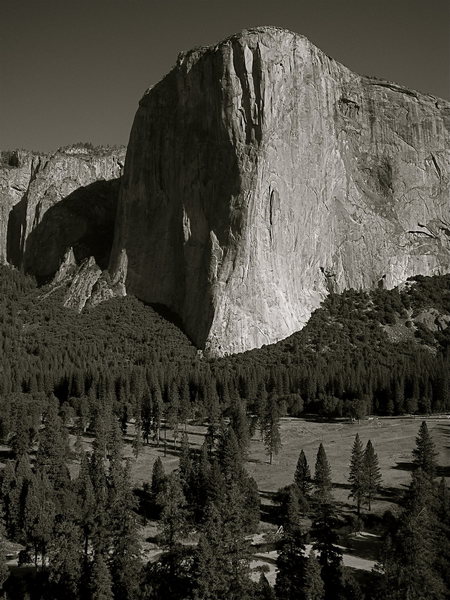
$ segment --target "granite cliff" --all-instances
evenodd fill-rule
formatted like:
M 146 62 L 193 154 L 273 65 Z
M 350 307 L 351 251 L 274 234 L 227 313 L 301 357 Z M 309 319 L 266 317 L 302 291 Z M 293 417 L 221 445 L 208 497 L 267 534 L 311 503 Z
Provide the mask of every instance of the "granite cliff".
M 113 236 L 120 178 L 125 156 L 125 148 L 95 148 L 83 145 L 73 145 L 48 155 L 22 151 L 2 152 L 0 167 L 0 262 L 13 265 L 35 275 L 40 282 L 48 281 L 58 269 L 69 247 L 73 247 L 75 260 L 80 262 L 92 255 L 102 268 L 107 267 Z
M 110 269 L 114 275 L 117 262 L 128 255 L 127 290 L 146 302 L 164 305 L 181 317 L 185 330 L 197 346 L 214 355 L 242 351 L 276 341 L 301 328 L 327 293 L 348 288 L 393 287 L 411 275 L 449 272 L 450 268 L 449 141 L 450 103 L 382 80 L 359 76 L 324 54 L 304 37 L 272 26 L 244 31 L 215 46 L 182 53 L 172 71 L 141 98 L 130 137 L 121 189 Z

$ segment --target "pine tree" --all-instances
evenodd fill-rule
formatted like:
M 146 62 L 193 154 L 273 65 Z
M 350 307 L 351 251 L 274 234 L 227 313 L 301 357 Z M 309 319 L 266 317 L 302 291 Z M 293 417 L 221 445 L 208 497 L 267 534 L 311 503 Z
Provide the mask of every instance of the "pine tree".
M 284 524 L 283 537 L 277 560 L 277 575 L 275 587 L 276 597 L 282 600 L 304 600 L 305 577 L 307 560 L 305 554 L 305 536 L 302 531 L 300 525 L 300 516 L 298 506 L 298 494 L 296 486 L 291 486 L 289 490 L 289 495 L 287 503 L 287 512 Z
M 56 513 L 55 498 L 55 494 L 53 489 L 46 474 L 42 474 L 38 472 L 32 479 L 25 502 L 25 512 L 24 527 L 27 539 L 33 546 L 35 566 L 38 567 L 38 556 L 41 555 L 41 563 L 42 569 L 45 565 L 48 546 L 53 536 L 54 522 Z
M 152 499 L 153 503 L 155 503 L 159 494 L 163 491 L 166 481 L 166 477 L 164 472 L 164 468 L 160 457 L 157 457 L 153 465 L 151 485 L 151 489 Z
M 160 387 L 158 385 L 155 389 L 153 393 L 152 414 L 152 430 L 154 439 L 158 448 L 160 444 L 160 438 L 161 426 L 163 415 L 164 408 L 162 396 Z M 165 426 L 165 433 L 167 430 L 167 423 Z
M 0 595 L 3 587 L 9 576 L 9 569 L 6 563 L 5 538 L 5 533 L 2 525 L 0 523 Z
M 186 501 L 178 474 L 175 472 L 167 476 L 166 483 L 163 490 L 159 495 L 156 502 L 162 507 L 160 523 L 160 532 L 159 537 L 161 546 L 172 552 L 178 543 L 186 533 L 188 529 Z
M 371 440 L 368 440 L 364 453 L 363 460 L 363 494 L 364 498 L 367 502 L 369 512 L 371 509 L 371 503 L 374 496 L 380 487 L 382 478 L 377 455 L 372 445 Z
M 263 438 L 267 453 L 269 454 L 269 463 L 272 464 L 273 456 L 277 455 L 282 446 L 280 434 L 280 421 L 281 413 L 279 407 L 277 398 L 272 394 L 267 404 L 262 425 Z
M 364 465 L 364 456 L 362 444 L 358 434 L 356 434 L 352 449 L 349 476 L 348 480 L 350 484 L 350 492 L 349 497 L 354 498 L 357 508 L 357 516 L 360 517 L 360 510 L 365 488 Z
M 199 600 L 216 600 L 220 598 L 226 598 L 230 600 L 250 600 L 248 596 L 251 585 L 249 574 L 249 545 L 245 539 L 242 527 L 242 516 L 235 500 L 237 489 L 232 483 L 228 488 L 226 501 L 218 508 L 213 504 L 208 507 L 206 521 L 199 541 L 196 564 L 194 574 L 195 598 Z
M 230 426 L 221 435 L 218 451 L 218 458 L 221 469 L 226 481 L 241 480 L 243 476 L 243 462 L 241 450 L 234 431 Z
M 236 399 L 232 407 L 230 415 L 230 425 L 235 433 L 242 455 L 244 456 L 247 452 L 250 440 L 248 419 L 244 402 Z
M 318 450 L 316 459 L 315 468 L 314 484 L 315 486 L 315 498 L 322 504 L 329 503 L 331 500 L 331 492 L 332 486 L 331 475 L 331 471 L 323 444 L 321 443 Z
M 413 451 L 413 462 L 416 468 L 421 468 L 429 477 L 433 478 L 436 473 L 436 464 L 435 460 L 437 453 L 435 450 L 435 446 L 431 436 L 429 433 L 426 422 L 423 421 L 419 429 L 418 435 L 416 438 L 416 447 Z
M 263 572 L 262 572 L 259 580 L 255 588 L 254 597 L 258 600 L 276 600 L 275 593 L 267 578 Z
M 37 472 L 46 473 L 55 490 L 57 491 L 67 486 L 70 480 L 69 473 L 67 466 L 68 448 L 68 441 L 67 432 L 58 414 L 57 405 L 57 400 L 53 398 L 48 401 L 48 406 L 44 423 L 44 428 L 40 433 L 39 446 L 36 455 L 35 467 Z
M 63 597 L 69 600 L 78 600 L 80 588 L 80 580 L 82 572 L 82 559 L 83 555 L 82 544 L 82 533 L 79 527 L 72 522 L 62 518 L 56 525 L 55 532 L 49 545 L 49 579 L 51 583 L 55 597 Z
M 329 503 L 321 504 L 319 513 L 313 524 L 311 532 L 315 540 L 313 544 L 313 548 L 318 554 L 318 560 L 321 566 L 321 575 L 325 589 L 324 600 L 341 600 L 343 597 L 343 571 L 342 552 L 337 545 L 338 541 L 338 537 L 335 531 L 336 523 L 336 518 L 333 505 Z
M 111 539 L 111 548 L 110 552 L 111 570 L 113 581 L 114 600 L 132 600 L 136 597 L 138 576 L 140 547 L 139 547 L 137 526 L 135 512 L 136 504 L 131 486 L 129 462 L 111 465 L 112 471 L 110 475 L 110 484 L 108 501 L 109 513 L 109 531 Z
M 115 600 L 112 589 L 112 580 L 109 568 L 105 559 L 101 553 L 96 552 L 94 556 L 91 572 L 90 581 L 90 600 Z
M 294 479 L 294 483 L 297 485 L 303 496 L 307 497 L 310 492 L 312 488 L 312 483 L 310 469 L 308 465 L 307 460 L 305 454 L 303 450 L 301 450 L 298 460 L 295 472 Z
M 264 439 L 263 430 L 264 432 L 264 421 L 267 409 L 268 400 L 268 396 L 266 388 L 263 382 L 259 382 L 257 389 L 255 403 L 255 410 L 257 418 L 257 422 L 261 433 L 261 439 Z
M 223 568 L 226 563 L 226 554 L 223 543 L 223 523 L 222 518 L 217 508 L 213 504 L 208 507 L 206 517 L 204 530 L 200 536 L 198 546 L 196 552 L 196 558 L 194 570 L 194 598 L 200 600 L 215 600 L 218 598 L 226 598 L 230 587 L 227 570 Z
M 446 596 L 443 575 L 440 571 L 438 557 L 442 554 L 442 550 L 439 546 L 439 528 L 436 517 L 436 491 L 433 481 L 425 471 L 419 468 L 413 471 L 405 503 L 405 509 L 400 517 L 398 526 L 385 546 L 385 555 L 383 561 L 383 568 L 384 598 L 391 600 L 402 600 L 407 597 L 416 600 L 444 600 Z
M 305 575 L 304 596 L 305 600 L 323 600 L 325 592 L 324 584 L 321 575 L 321 567 L 312 549 L 311 549 L 306 566 Z
M 80 469 L 78 476 L 74 483 L 75 492 L 78 506 L 78 520 L 82 531 L 83 539 L 84 559 L 87 564 L 89 549 L 89 544 L 94 527 L 95 501 L 94 487 L 92 483 L 90 472 L 89 459 L 87 454 L 83 453 L 81 458 Z

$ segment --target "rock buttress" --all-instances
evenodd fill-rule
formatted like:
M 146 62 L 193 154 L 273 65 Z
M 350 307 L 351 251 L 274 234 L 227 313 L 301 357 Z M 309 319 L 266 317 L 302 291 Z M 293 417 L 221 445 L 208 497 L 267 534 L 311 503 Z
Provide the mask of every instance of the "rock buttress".
M 381 283 L 390 288 L 412 275 L 440 273 L 450 271 L 449 142 L 450 103 L 385 81 L 358 76 L 320 51 L 304 37 L 281 29 L 267 27 L 245 31 L 215 46 L 181 54 L 173 71 L 143 96 L 133 124 L 121 188 L 111 269 L 123 251 L 128 257 L 127 290 L 146 302 L 164 305 L 181 317 L 186 331 L 196 345 L 213 355 L 242 351 L 277 341 L 300 329 L 327 293 L 348 288 L 371 288 Z

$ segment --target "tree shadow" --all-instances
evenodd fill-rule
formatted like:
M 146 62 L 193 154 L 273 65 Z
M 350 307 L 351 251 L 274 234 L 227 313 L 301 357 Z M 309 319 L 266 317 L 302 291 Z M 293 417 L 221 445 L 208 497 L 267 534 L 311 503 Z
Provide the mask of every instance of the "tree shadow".
M 391 467 L 395 470 L 400 470 L 404 471 L 409 472 L 413 471 L 415 468 L 414 464 L 411 462 L 397 462 L 395 466 Z

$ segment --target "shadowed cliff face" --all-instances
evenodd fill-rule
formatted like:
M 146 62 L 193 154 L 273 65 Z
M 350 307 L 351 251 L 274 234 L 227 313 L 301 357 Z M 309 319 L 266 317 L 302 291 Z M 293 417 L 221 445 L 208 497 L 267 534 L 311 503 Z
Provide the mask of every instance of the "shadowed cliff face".
M 142 98 L 132 129 L 120 197 L 111 268 L 124 250 L 128 257 L 127 290 L 147 302 L 162 304 L 179 314 L 191 339 L 213 355 L 241 351 L 276 341 L 300 329 L 326 293 L 350 288 L 393 287 L 411 275 L 441 273 L 450 270 L 449 137 L 450 103 L 382 81 L 358 76 L 325 55 L 303 37 L 277 28 L 258 28 L 233 37 L 216 46 L 180 55 L 176 68 Z
M 0 168 L 0 262 L 7 262 L 36 276 L 38 281 L 45 282 L 56 272 L 68 248 L 73 246 L 75 258 L 79 261 L 93 255 L 103 269 L 107 266 L 113 235 L 120 176 L 124 160 L 125 149 L 90 149 L 74 147 L 58 151 L 52 155 L 42 155 L 21 151 L 3 153 Z
M 23 258 L 24 271 L 34 274 L 38 281 L 42 283 L 48 281 L 58 269 L 68 248 L 72 246 L 75 259 L 78 264 L 93 255 L 100 269 L 107 269 L 113 238 L 120 179 L 114 179 L 109 181 L 98 181 L 84 187 L 79 188 L 48 209 L 41 221 L 29 234 Z

